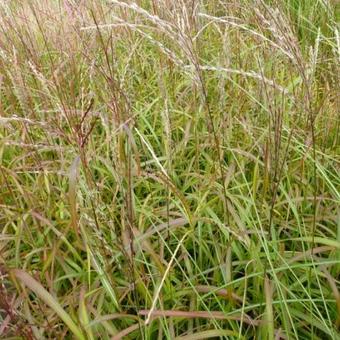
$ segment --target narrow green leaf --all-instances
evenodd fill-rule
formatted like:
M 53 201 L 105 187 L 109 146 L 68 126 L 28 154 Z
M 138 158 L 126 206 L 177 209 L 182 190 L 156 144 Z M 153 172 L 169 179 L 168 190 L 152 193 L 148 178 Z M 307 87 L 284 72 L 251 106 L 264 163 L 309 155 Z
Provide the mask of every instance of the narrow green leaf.
M 75 323 L 69 315 L 61 306 L 49 292 L 38 282 L 27 273 L 23 270 L 17 269 L 12 270 L 12 274 L 31 290 L 49 306 L 64 322 L 77 339 L 86 340 L 82 332 Z
M 239 335 L 235 332 L 230 330 L 207 330 L 209 331 L 204 331 L 189 335 L 176 337 L 175 340 L 194 340 L 203 339 L 214 338 L 223 337 L 227 338 L 232 336 L 236 336 Z

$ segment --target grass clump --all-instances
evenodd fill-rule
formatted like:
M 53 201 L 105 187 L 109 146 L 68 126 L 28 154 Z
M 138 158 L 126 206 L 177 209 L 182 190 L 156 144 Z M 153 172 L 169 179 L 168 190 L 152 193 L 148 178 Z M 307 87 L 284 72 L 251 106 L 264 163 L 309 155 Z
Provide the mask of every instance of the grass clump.
M 126 1 L 14 1 L 0 3 L 0 206 L 0 274 L 0 338 L 58 339 L 63 337 L 81 339 L 339 339 L 340 315 L 339 274 L 340 270 L 339 91 L 339 62 L 340 58 L 339 5 L 337 1 Z

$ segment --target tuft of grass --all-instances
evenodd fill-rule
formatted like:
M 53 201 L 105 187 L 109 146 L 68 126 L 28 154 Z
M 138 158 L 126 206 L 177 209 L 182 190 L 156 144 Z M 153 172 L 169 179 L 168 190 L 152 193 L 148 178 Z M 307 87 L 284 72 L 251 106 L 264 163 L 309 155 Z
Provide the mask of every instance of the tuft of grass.
M 340 59 L 339 2 L 330 0 L 190 1 L 136 1 L 13 0 L 0 2 L 0 338 L 41 339 L 75 338 L 81 339 L 340 339 L 340 220 L 339 65 Z

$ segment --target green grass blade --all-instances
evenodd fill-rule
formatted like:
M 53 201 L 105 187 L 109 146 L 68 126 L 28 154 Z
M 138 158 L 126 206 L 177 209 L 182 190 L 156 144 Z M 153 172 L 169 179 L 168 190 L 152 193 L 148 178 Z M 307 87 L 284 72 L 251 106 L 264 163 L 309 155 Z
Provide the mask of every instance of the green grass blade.
M 12 270 L 12 274 L 27 287 L 31 290 L 49 306 L 64 322 L 68 327 L 70 331 L 74 334 L 76 338 L 81 340 L 85 340 L 85 337 L 80 329 L 72 319 L 68 313 L 62 308 L 58 301 L 38 282 L 27 273 L 23 270 L 17 269 Z

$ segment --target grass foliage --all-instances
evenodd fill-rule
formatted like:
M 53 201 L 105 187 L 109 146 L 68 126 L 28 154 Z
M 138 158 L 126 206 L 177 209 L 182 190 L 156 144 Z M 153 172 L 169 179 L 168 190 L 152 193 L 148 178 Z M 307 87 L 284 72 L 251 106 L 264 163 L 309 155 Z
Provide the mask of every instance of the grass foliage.
M 339 107 L 340 59 L 339 0 L 163 0 L 159 1 L 87 0 L 8 0 L 0 2 L 0 336 L 5 339 L 271 339 L 340 339 L 340 252 Z

